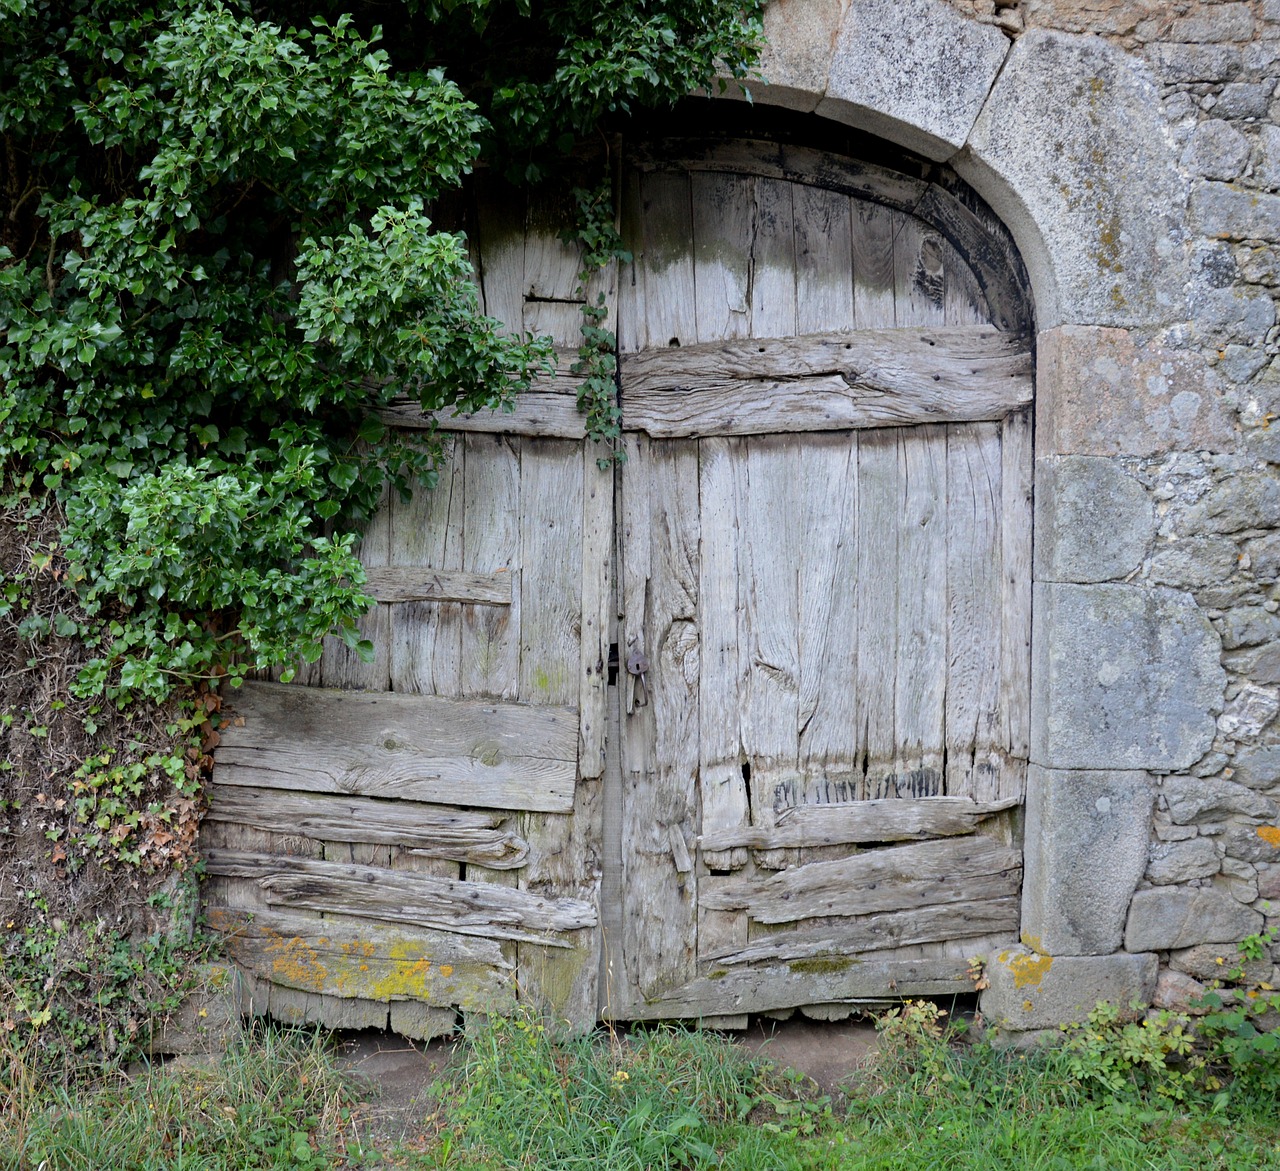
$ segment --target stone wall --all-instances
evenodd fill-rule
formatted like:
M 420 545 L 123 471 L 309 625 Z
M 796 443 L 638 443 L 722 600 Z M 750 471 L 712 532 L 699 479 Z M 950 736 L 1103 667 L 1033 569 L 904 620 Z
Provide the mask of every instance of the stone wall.
M 1082 1014 L 1099 998 L 1182 1001 L 1218 971 L 1225 946 L 1280 923 L 1280 332 L 1275 321 L 1280 269 L 1280 0 L 775 0 L 766 17 L 772 44 L 755 98 L 862 127 L 955 168 L 984 195 L 1013 231 L 1033 279 L 1038 325 L 1032 767 L 1028 793 L 1022 946 L 991 958 L 987 1013 L 1012 1029 L 1039 1029 Z M 1250 975 L 1280 985 L 1280 944 Z

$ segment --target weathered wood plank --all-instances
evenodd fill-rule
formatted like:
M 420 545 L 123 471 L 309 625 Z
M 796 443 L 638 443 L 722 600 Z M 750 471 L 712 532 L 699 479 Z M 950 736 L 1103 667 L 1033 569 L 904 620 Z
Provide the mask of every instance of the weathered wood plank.
M 584 569 L 585 467 L 599 474 L 580 446 L 545 440 L 526 440 L 522 447 L 520 535 L 522 564 L 520 698 L 535 704 L 577 704 L 582 697 L 582 636 Z M 594 902 L 598 897 L 600 834 L 599 781 L 578 779 L 570 817 L 528 814 L 523 825 L 532 850 L 520 877 L 521 891 L 552 892 Z M 569 1019 L 577 1030 L 589 1026 L 596 1013 L 600 934 L 596 931 L 558 940 L 556 952 L 523 940 L 518 952 L 521 994 L 557 1019 Z
M 584 439 L 586 434 L 584 416 L 578 411 L 576 398 L 563 393 L 530 390 L 518 395 L 511 411 L 487 409 L 474 412 L 453 414 L 424 413 L 418 404 L 407 399 L 397 399 L 378 412 L 379 418 L 390 427 L 398 429 L 474 433 L 484 433 L 572 439 Z
M 702 832 L 739 829 L 749 823 L 749 804 L 742 768 L 739 623 L 740 597 L 739 555 L 741 543 L 739 512 L 745 473 L 744 440 L 710 438 L 699 441 L 700 554 L 698 592 L 700 647 L 698 699 L 699 714 L 699 788 Z M 706 857 L 705 862 L 710 869 L 730 869 L 745 863 L 745 853 L 735 858 Z
M 290 833 L 325 842 L 354 842 L 406 847 L 427 856 L 483 865 L 495 869 L 516 869 L 524 864 L 529 845 L 518 833 L 500 827 L 506 815 L 410 802 L 321 795 L 303 792 L 216 784 L 211 787 L 207 820 L 233 822 L 276 833 Z
M 846 804 L 806 804 L 782 809 L 775 826 L 745 826 L 702 833 L 698 843 L 704 851 L 725 850 L 740 847 L 767 849 L 798 847 L 820 847 L 869 842 L 890 842 L 972 834 L 982 821 L 1017 804 L 1016 798 L 982 804 L 965 798 L 940 797 L 917 800 L 894 798 L 850 802 Z
M 786 436 L 761 436 L 744 443 L 746 461 L 739 521 L 741 592 L 739 608 L 739 641 L 743 675 L 740 722 L 743 750 L 749 764 L 752 822 L 769 825 L 774 817 L 774 791 L 780 782 L 796 775 L 798 763 L 799 707 L 799 571 L 805 534 L 796 521 L 800 506 L 797 489 L 798 444 Z
M 1019 925 L 1020 900 L 1015 895 L 978 902 L 927 906 L 912 910 L 826 919 L 819 923 L 808 921 L 802 926 L 759 937 L 747 947 L 699 956 L 727 967 L 739 964 L 794 961 L 819 957 L 846 957 L 854 953 L 871 952 L 936 941 L 971 938 L 999 932 L 1016 936 Z
M 747 336 L 750 331 L 751 298 L 750 283 L 750 257 L 755 179 L 733 174 L 692 173 L 688 178 L 692 202 L 697 342 L 710 342 Z M 657 292 L 650 283 L 650 297 Z
M 996 844 L 979 835 L 876 849 L 834 861 L 818 862 L 763 878 L 736 876 L 704 879 L 699 892 L 699 904 L 715 910 L 744 910 L 760 923 L 783 923 L 821 916 L 858 914 L 906 909 L 933 903 L 957 903 L 1018 894 L 1022 852 Z
M 898 223 L 893 249 L 895 290 L 895 318 L 897 326 L 914 328 L 942 326 L 945 319 L 945 276 L 942 238 L 913 216 L 905 214 Z
M 519 519 L 520 495 L 520 440 L 473 434 L 464 439 L 466 451 L 463 556 L 464 571 L 481 576 L 489 576 L 505 584 L 510 605 L 504 608 L 475 606 L 465 607 L 462 614 L 460 691 L 464 697 L 490 696 L 513 700 L 519 691 L 520 591 Z
M 898 477 L 897 436 L 890 430 L 860 436 L 858 455 L 857 619 L 858 624 L 854 727 L 864 775 L 862 796 L 875 799 L 893 791 L 887 780 L 892 776 L 895 751 L 893 679 L 889 674 L 897 660 L 897 586 L 902 571 L 899 556 L 899 518 L 902 494 Z
M 654 445 L 633 465 L 627 464 L 626 479 L 642 478 L 651 513 L 649 536 L 648 583 L 643 595 L 628 597 L 628 604 L 648 600 L 638 619 L 648 659 L 647 702 L 635 707 L 625 721 L 623 752 L 624 932 L 623 945 L 629 989 L 644 999 L 693 977 L 696 941 L 696 874 L 681 871 L 682 855 L 692 854 L 696 824 L 696 778 L 699 749 L 698 681 L 700 652 L 697 607 L 699 567 L 698 463 L 695 443 Z M 629 631 L 636 616 L 627 613 Z
M 251 913 L 213 906 L 208 911 L 209 925 L 223 936 L 229 955 L 252 975 L 281 986 L 342 998 L 359 998 L 383 1003 L 408 999 L 435 1006 L 465 1004 L 481 1011 L 510 1011 L 515 1001 L 512 975 L 496 942 L 443 932 L 327 919 L 318 923 L 303 916 L 265 912 Z
M 525 189 L 512 187 L 491 174 L 480 174 L 475 177 L 477 238 L 480 263 L 479 272 L 485 313 L 502 321 L 511 332 L 523 332 L 523 295 L 525 291 L 525 227 L 527 196 Z
M 895 324 L 894 285 L 894 234 L 899 217 L 888 208 L 875 203 L 854 200 L 852 204 L 852 248 L 854 291 L 854 319 L 859 329 L 892 328 Z
M 857 429 L 999 419 L 1031 401 L 1031 376 L 1027 353 L 1005 336 L 984 328 L 923 331 L 860 331 L 684 347 L 623 357 L 624 426 L 661 438 L 703 435 L 742 435 L 813 430 Z
M 728 1014 L 765 1012 L 819 1002 L 871 1000 L 917 996 L 948 996 L 974 991 L 966 959 L 887 960 L 846 957 L 840 960 L 795 961 L 791 964 L 733 969 L 718 968 L 650 1002 L 629 1007 L 626 1020 L 696 1018 Z
M 409 924 L 490 939 L 515 939 L 545 946 L 570 946 L 556 936 L 542 937 L 534 932 L 568 932 L 596 926 L 596 906 L 581 899 L 541 897 L 527 891 L 491 883 L 477 883 L 388 868 L 257 853 L 217 849 L 206 852 L 207 872 L 254 881 L 269 905 Z
M 752 210 L 752 229 L 746 244 L 750 261 L 750 335 L 754 337 L 776 337 L 794 335 L 797 331 L 797 284 L 795 234 L 791 184 L 781 180 L 757 179 L 754 185 L 754 206 Z
M 944 707 L 947 688 L 947 619 L 946 430 L 931 426 L 899 432 L 899 475 L 903 490 L 899 513 L 898 641 L 895 662 L 895 784 L 896 796 L 918 798 L 940 795 L 944 792 Z
M 458 530 L 462 508 L 463 476 L 457 465 L 463 447 L 453 435 L 442 437 L 443 466 L 435 489 L 416 491 L 410 500 L 391 499 L 392 533 L 390 560 L 393 565 L 446 570 L 451 554 L 456 561 L 462 536 Z M 448 696 L 456 694 L 456 671 L 459 654 L 460 618 L 449 617 L 442 621 L 442 602 L 410 601 L 384 608 L 390 619 L 390 680 L 393 691 Z
M 584 450 L 583 482 L 582 555 L 583 578 L 581 590 L 582 606 L 580 645 L 580 737 L 579 772 L 582 777 L 592 779 L 602 776 L 604 768 L 610 627 L 611 581 L 614 535 L 614 499 L 612 466 L 603 470 L 597 464 L 597 452 L 589 444 Z
M 581 311 L 585 296 L 578 279 L 582 264 L 581 247 L 576 240 L 566 240 L 562 234 L 576 222 L 576 211 L 571 191 L 564 185 L 545 185 L 530 192 L 525 233 L 525 269 L 523 319 L 524 328 L 536 336 L 551 336 L 558 346 L 575 347 L 580 343 Z
M 1001 777 L 1001 796 L 1020 796 L 1025 784 L 1025 764 L 1029 750 L 1031 674 L 1030 659 L 1031 605 L 1031 564 L 1032 428 L 1029 411 L 1008 417 L 1002 428 L 1002 613 L 1004 621 L 1001 656 L 1002 704 L 1005 725 L 1002 738 L 1021 765 Z
M 419 566 L 378 566 L 367 570 L 367 591 L 381 603 L 392 603 L 422 601 L 441 602 L 445 601 L 492 606 L 511 606 L 512 576 L 509 571 L 479 573 Z
M 797 316 L 796 332 L 803 334 L 854 328 L 853 267 L 850 200 L 846 195 L 806 185 L 796 185 L 793 190 L 796 268 Z
M 979 775 L 992 767 L 988 751 L 999 742 L 1001 555 L 999 531 L 1002 492 L 999 429 L 990 423 L 951 427 L 947 441 L 947 505 L 948 653 L 946 702 L 947 794 L 985 800 L 990 794 L 979 797 Z
M 806 786 L 807 800 L 848 801 L 860 797 L 861 771 L 858 760 L 854 704 L 858 638 L 857 553 L 858 509 L 857 434 L 840 433 L 809 437 L 799 454 L 800 531 L 806 535 L 801 547 L 799 646 L 799 774 L 812 782 L 821 781 L 821 794 L 815 785 Z
M 698 340 L 697 332 L 693 220 L 689 177 L 685 174 L 660 174 L 644 175 L 641 182 L 643 226 L 643 253 L 636 262 L 643 280 L 639 287 L 641 320 L 636 327 L 642 348 L 681 346 Z
M 244 727 L 227 727 L 215 756 L 220 783 L 369 797 L 394 797 L 438 803 L 563 812 L 572 807 L 577 747 L 577 718 L 573 709 L 464 701 L 386 693 L 347 693 L 247 682 L 228 705 L 245 718 Z

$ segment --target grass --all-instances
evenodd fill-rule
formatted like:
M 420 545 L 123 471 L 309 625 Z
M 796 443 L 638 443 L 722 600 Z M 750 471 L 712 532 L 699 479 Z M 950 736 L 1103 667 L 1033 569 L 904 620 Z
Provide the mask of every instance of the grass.
M 935 1171 L 1060 1171 L 1064 1169 L 1228 1171 L 1280 1170 L 1280 1109 L 1273 1094 L 1208 1095 L 1178 1103 L 1140 1089 L 1118 1094 L 1089 1089 L 1073 1076 L 1063 1051 L 1005 1055 L 983 1045 L 956 1045 L 927 1011 L 904 1012 L 884 1022 L 880 1059 L 833 1100 L 794 1075 L 780 1073 L 713 1034 L 663 1028 L 623 1035 L 557 1041 L 534 1019 L 494 1020 L 464 1042 L 413 1147 L 378 1150 L 358 1137 L 362 1109 L 319 1035 L 261 1029 L 214 1067 L 158 1070 L 93 1086 L 52 1087 L 25 1082 L 17 1055 L 0 1053 L 0 1168 L 217 1171 L 234 1168 L 405 1168 L 413 1171 L 592 1168 L 601 1171 Z

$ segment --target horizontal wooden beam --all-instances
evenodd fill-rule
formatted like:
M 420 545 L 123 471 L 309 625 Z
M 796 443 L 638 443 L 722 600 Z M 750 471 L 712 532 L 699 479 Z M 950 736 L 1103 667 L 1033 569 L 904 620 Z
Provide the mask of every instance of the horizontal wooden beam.
M 974 991 L 967 959 L 865 960 L 852 956 L 728 970 L 720 966 L 667 994 L 646 1003 L 605 1005 L 601 1015 L 606 1019 L 623 1020 L 662 1019 L 689 1019 L 770 1011 L 815 1003 L 850 1002 L 912 996 L 944 996 Z
M 366 568 L 366 590 L 380 603 L 393 603 L 418 601 L 455 602 L 501 606 L 512 605 L 512 574 L 508 571 L 481 573 L 416 566 L 379 566 Z
M 643 352 L 623 357 L 621 370 L 623 427 L 661 438 L 853 429 L 997 420 L 1030 404 L 1033 390 L 1031 361 L 1025 340 L 984 327 L 929 330 L 877 330 L 841 332 L 774 339 L 735 340 Z
M 227 706 L 244 719 L 243 726 L 227 725 L 215 754 L 216 780 L 223 784 L 504 809 L 569 813 L 573 807 L 578 737 L 578 719 L 574 709 L 382 692 L 351 692 L 249 681 L 227 697 Z
M 1007 933 L 1011 942 L 1016 941 L 1019 925 L 1020 900 L 1015 894 L 1004 897 L 973 902 L 923 907 L 905 911 L 827 919 L 815 924 L 790 925 L 776 936 L 764 935 L 743 947 L 727 949 L 704 957 L 724 966 L 766 962 L 788 962 L 824 956 L 839 956 L 898 948 L 926 943 Z
M 939 797 L 916 800 L 890 798 L 835 804 L 800 805 L 782 811 L 775 826 L 740 826 L 721 829 L 701 835 L 698 843 L 704 851 L 722 851 L 742 847 L 764 849 L 816 847 L 869 842 L 892 842 L 971 834 L 983 820 L 1019 804 L 1016 799 L 981 804 L 966 798 Z
M 216 784 L 210 788 L 210 807 L 205 819 L 248 826 L 268 832 L 301 836 L 327 842 L 354 842 L 405 847 L 423 855 L 500 869 L 514 869 L 524 865 L 529 843 L 513 831 L 497 828 L 505 817 L 500 813 L 488 813 L 403 801 L 324 795 L 275 789 Z
M 555 373 L 534 378 L 528 390 L 516 396 L 512 410 L 483 410 L 469 413 L 425 412 L 417 402 L 407 397 L 399 397 L 379 413 L 383 422 L 392 428 L 412 430 L 439 430 L 445 432 L 476 432 L 541 437 L 585 439 L 585 416 L 578 410 L 576 394 L 583 377 L 572 373 L 572 367 L 579 359 L 576 351 L 557 349 Z
M 870 850 L 841 859 L 813 863 L 782 871 L 762 880 L 756 876 L 703 877 L 699 883 L 699 905 L 706 910 L 745 911 L 758 923 L 781 923 L 816 917 L 858 915 L 947 903 L 961 903 L 1016 895 L 1019 890 L 1022 862 L 1021 851 L 975 836 Z
M 302 915 L 215 907 L 208 908 L 209 925 L 223 935 L 229 956 L 252 976 L 282 986 L 346 999 L 357 998 L 381 1002 L 411 1000 L 441 1007 L 464 1004 L 476 1011 L 492 1012 L 515 1007 L 513 965 L 503 957 L 501 947 L 495 940 L 466 938 L 449 933 L 371 923 L 353 923 Z
M 416 872 L 274 854 L 210 848 L 204 857 L 208 874 L 252 880 L 269 905 L 411 925 L 493 939 L 507 939 L 565 948 L 573 945 L 554 934 L 596 926 L 597 914 L 593 904 L 573 898 L 546 898 L 521 889 L 493 883 L 454 880 Z

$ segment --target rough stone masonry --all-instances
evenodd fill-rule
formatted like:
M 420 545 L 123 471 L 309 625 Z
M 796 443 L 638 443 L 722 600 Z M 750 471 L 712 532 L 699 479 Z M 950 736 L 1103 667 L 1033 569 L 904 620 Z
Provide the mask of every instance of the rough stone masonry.
M 1083 1016 L 1099 998 L 1183 1005 L 1217 974 L 1233 943 L 1280 925 L 1280 327 L 1280 0 L 775 0 L 765 18 L 771 44 L 755 99 L 817 114 L 880 134 L 962 173 L 1005 219 L 1022 249 L 1035 291 L 1038 332 L 1033 610 L 1032 765 L 1028 788 L 1022 946 L 990 958 L 986 1013 L 1011 1030 L 1040 1029 Z M 1271 943 L 1270 959 L 1250 965 L 1250 978 L 1280 985 L 1280 945 Z

